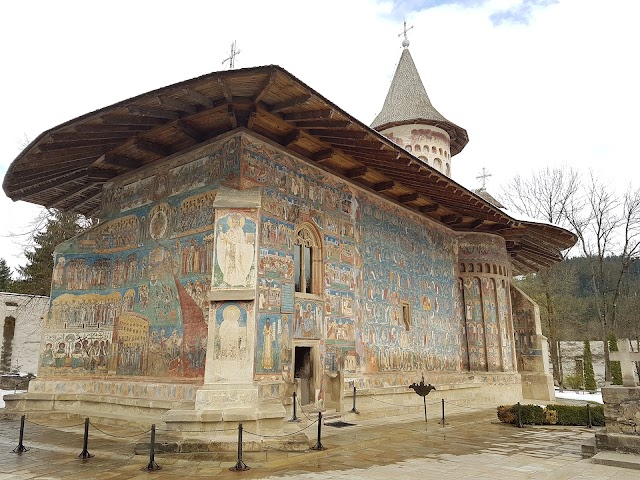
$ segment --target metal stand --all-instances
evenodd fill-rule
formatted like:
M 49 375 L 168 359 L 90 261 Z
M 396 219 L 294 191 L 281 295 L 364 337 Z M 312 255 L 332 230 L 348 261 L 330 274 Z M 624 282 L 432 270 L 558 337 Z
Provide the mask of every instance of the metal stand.
M 243 457 L 242 442 L 242 438 L 243 428 L 242 423 L 239 423 L 238 430 L 238 455 L 237 462 L 235 466 L 230 468 L 231 471 L 245 471 L 251 469 L 243 462 L 242 455 Z
M 361 413 L 357 410 L 356 405 L 356 396 L 357 390 L 356 392 L 356 387 L 354 384 L 353 389 L 353 406 L 351 410 L 349 411 L 352 413 L 358 414 Z
M 292 418 L 288 421 L 291 422 L 298 422 L 302 421 L 297 417 L 296 411 L 297 405 L 297 394 L 294 390 L 293 395 L 293 411 Z
M 84 460 L 94 457 L 94 455 L 90 454 L 88 451 L 88 447 L 89 417 L 85 417 L 84 433 L 83 448 L 82 452 L 78 455 L 78 457 Z
M 518 420 L 517 427 L 519 428 L 523 428 L 522 418 L 521 411 L 521 405 L 519 401 L 517 404 L 517 422 Z
M 424 374 L 420 382 L 421 383 L 415 383 L 411 384 L 408 388 L 412 388 L 415 392 L 417 394 L 423 397 L 424 408 L 425 422 L 427 422 L 426 396 L 430 393 L 431 390 L 436 390 L 436 388 L 430 384 L 425 384 L 424 379 Z
M 18 446 L 13 449 L 14 454 L 15 453 L 22 453 L 28 451 L 29 449 L 23 445 L 24 430 L 25 420 L 26 415 L 22 415 L 21 418 L 20 431 L 19 438 L 19 442 Z
M 155 461 L 155 431 L 156 427 L 155 424 L 152 424 L 151 430 L 150 451 L 149 462 L 147 466 L 141 469 L 147 471 L 155 471 L 163 469 Z
M 445 403 L 444 399 L 441 399 L 442 407 L 442 418 L 440 422 L 439 422 L 443 427 L 448 424 L 445 421 Z
M 588 422 L 587 426 L 588 428 L 592 428 L 593 427 L 592 423 L 592 419 L 591 415 L 590 406 L 588 402 L 586 405 L 587 416 L 588 418 Z
M 320 451 L 325 449 L 321 442 L 321 438 L 322 416 L 322 412 L 318 412 L 318 424 L 317 443 L 310 449 Z

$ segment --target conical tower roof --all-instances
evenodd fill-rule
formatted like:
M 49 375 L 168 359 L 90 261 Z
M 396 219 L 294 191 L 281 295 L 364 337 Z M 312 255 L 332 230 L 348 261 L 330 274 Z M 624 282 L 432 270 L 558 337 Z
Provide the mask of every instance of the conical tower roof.
M 408 48 L 404 48 L 389 90 L 382 109 L 370 126 L 378 131 L 382 131 L 392 126 L 410 124 L 423 124 L 436 126 L 448 132 L 451 140 L 450 145 L 451 155 L 455 155 L 461 151 L 468 142 L 468 135 L 466 130 L 449 121 L 434 108 L 428 96 Z

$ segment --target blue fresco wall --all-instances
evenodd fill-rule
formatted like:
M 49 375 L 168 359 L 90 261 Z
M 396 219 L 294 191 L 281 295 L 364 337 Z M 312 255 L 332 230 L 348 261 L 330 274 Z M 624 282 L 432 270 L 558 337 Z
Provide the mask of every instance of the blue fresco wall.
M 267 375 L 292 370 L 291 341 L 318 340 L 324 370 L 366 373 L 424 370 L 455 371 L 462 369 L 462 308 L 455 270 L 454 236 L 445 229 L 364 192 L 351 188 L 344 182 L 257 140 L 243 136 L 241 185 L 245 188 L 263 186 L 258 277 L 258 299 L 259 319 L 256 358 L 261 359 L 265 351 L 274 353 L 274 361 L 258 362 L 255 373 Z M 312 224 L 322 239 L 322 290 L 316 297 L 294 294 L 294 231 L 300 224 Z M 411 306 L 411 319 L 408 329 L 403 320 L 402 302 Z M 287 328 L 282 332 L 285 317 Z M 270 326 L 265 330 L 267 318 Z
M 44 328 L 40 376 L 69 375 L 125 375 L 159 377 L 203 377 L 206 352 L 208 304 L 207 296 L 211 286 L 215 241 L 213 204 L 218 186 L 225 184 L 237 184 L 239 169 L 238 149 L 239 136 L 211 145 L 205 154 L 185 155 L 129 180 L 119 180 L 105 186 L 100 224 L 88 232 L 61 245 L 56 249 L 50 309 Z

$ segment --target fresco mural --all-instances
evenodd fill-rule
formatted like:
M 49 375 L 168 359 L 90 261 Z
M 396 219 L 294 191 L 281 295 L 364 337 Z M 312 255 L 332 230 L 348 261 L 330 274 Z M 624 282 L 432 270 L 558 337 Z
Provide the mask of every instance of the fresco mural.
M 245 302 L 230 302 L 221 304 L 216 308 L 215 323 L 216 332 L 214 350 L 216 359 L 235 360 L 245 360 L 248 358 L 247 349 L 248 345 L 247 338 L 247 321 L 249 316 L 253 313 L 250 306 Z
M 480 279 L 476 277 L 464 279 L 464 288 L 465 310 L 467 325 L 467 334 L 470 370 L 481 371 L 487 369 L 487 363 L 485 347 L 485 331 L 483 321 L 483 310 L 481 300 Z
M 216 247 L 214 281 L 214 287 L 242 287 L 249 288 L 254 286 L 256 273 L 255 262 L 256 232 L 256 222 L 257 214 L 254 212 L 234 210 L 230 211 L 219 209 L 216 213 L 217 217 L 216 226 Z
M 182 157 L 155 168 L 150 176 L 132 181 L 107 184 L 104 190 L 101 223 L 86 233 L 59 246 L 55 255 L 50 312 L 45 321 L 40 376 L 101 373 L 107 375 L 198 378 L 203 376 L 206 352 L 208 307 L 207 296 L 211 286 L 216 239 L 214 202 L 218 186 L 237 177 L 239 170 L 238 137 L 219 142 L 208 154 L 195 158 Z M 228 231 L 237 224 L 221 223 L 222 232 L 233 246 L 234 236 Z

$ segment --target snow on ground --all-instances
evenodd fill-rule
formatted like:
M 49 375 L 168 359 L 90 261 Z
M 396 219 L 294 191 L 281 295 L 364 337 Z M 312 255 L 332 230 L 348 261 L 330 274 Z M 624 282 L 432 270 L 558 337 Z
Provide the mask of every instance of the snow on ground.
M 602 395 L 600 391 L 596 393 L 591 393 L 580 391 L 567 390 L 561 391 L 556 388 L 555 393 L 556 398 L 574 400 L 588 402 L 595 402 L 603 404 Z

